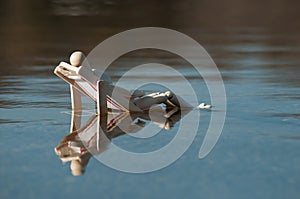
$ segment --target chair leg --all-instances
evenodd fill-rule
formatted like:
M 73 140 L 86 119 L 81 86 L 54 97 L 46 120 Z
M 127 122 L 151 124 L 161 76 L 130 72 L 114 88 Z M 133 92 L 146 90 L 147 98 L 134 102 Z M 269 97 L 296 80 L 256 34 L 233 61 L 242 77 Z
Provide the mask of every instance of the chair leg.
M 80 128 L 82 110 L 82 106 L 81 95 L 79 91 L 72 85 L 70 85 L 71 98 L 72 108 L 72 120 L 70 130 L 72 132 Z
M 97 81 L 97 113 L 101 116 L 107 115 L 108 112 L 107 107 L 107 85 L 105 81 L 99 80 L 101 81 Z

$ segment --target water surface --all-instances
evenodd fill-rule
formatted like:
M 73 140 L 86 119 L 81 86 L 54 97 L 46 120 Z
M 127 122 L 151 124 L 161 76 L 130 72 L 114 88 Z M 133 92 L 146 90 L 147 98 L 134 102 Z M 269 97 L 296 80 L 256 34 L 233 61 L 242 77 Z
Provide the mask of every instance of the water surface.
M 0 64 L 0 109 L 1 137 L 0 192 L 1 198 L 61 198 L 65 197 L 108 198 L 116 197 L 121 198 L 200 198 L 298 198 L 300 181 L 299 169 L 300 161 L 299 145 L 300 107 L 300 51 L 299 26 L 296 22 L 300 16 L 296 9 L 298 2 L 292 1 L 273 1 L 271 10 L 267 3 L 258 4 L 247 1 L 230 1 L 228 5 L 194 1 L 184 4 L 180 1 L 161 3 L 155 1 L 142 5 L 133 0 L 122 3 L 118 1 L 98 1 L 88 6 L 63 4 L 64 1 L 31 1 L 27 4 L 14 1 L 1 2 L 1 18 L 0 39 L 2 46 Z M 199 131 L 192 145 L 180 159 L 168 167 L 155 172 L 144 174 L 130 174 L 117 171 L 105 166 L 93 158 L 89 162 L 85 174 L 79 177 L 72 176 L 69 163 L 63 164 L 53 150 L 65 135 L 69 133 L 71 107 L 68 85 L 53 74 L 54 67 L 62 60 L 67 61 L 69 55 L 73 50 L 80 49 L 87 52 L 106 38 L 123 30 L 142 26 L 157 26 L 177 29 L 194 38 L 208 50 L 221 72 L 226 86 L 228 109 L 224 130 L 215 148 L 205 159 L 199 160 L 198 153 L 209 123 L 210 111 L 202 111 Z M 209 102 L 209 97 L 204 83 L 201 79 L 196 81 L 194 72 L 180 58 L 158 51 L 143 51 L 128 55 L 115 62 L 111 68 L 113 79 L 116 79 L 132 65 L 156 61 L 182 69 L 188 79 L 203 88 L 203 93 L 198 93 L 200 99 Z M 116 143 L 136 151 L 146 151 L 162 145 L 173 138 L 179 123 L 170 131 L 163 130 L 154 145 L 142 144 L 125 135 L 115 139 Z

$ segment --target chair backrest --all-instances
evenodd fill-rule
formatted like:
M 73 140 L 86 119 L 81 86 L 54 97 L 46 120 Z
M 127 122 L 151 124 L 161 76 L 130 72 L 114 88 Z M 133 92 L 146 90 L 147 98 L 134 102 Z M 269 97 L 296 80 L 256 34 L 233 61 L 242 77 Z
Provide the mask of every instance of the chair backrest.
M 97 91 L 97 85 L 98 81 L 100 81 L 99 77 L 96 76 L 89 67 L 82 66 L 78 67 L 75 67 L 67 63 L 63 62 L 61 62 L 56 68 L 54 72 L 55 74 L 67 82 L 72 85 L 83 94 L 87 96 L 93 100 L 95 102 L 97 102 L 98 92 L 102 92 L 101 91 Z M 129 112 L 129 107 L 128 100 L 124 99 L 124 95 L 118 95 L 117 99 L 113 99 L 111 96 L 107 95 L 107 108 L 115 110 Z M 127 90 L 120 88 L 120 89 L 123 93 Z M 127 91 L 127 95 L 131 94 Z M 113 87 L 112 85 L 109 87 Z
M 56 68 L 54 72 L 55 74 L 64 80 L 68 83 L 72 85 L 78 90 L 82 93 L 89 97 L 94 101 L 96 102 L 97 98 L 96 82 L 95 84 L 95 82 L 97 78 L 92 74 L 88 73 L 86 69 L 83 67 L 75 67 L 67 63 L 63 62 L 61 62 Z M 82 77 L 81 74 L 85 74 Z

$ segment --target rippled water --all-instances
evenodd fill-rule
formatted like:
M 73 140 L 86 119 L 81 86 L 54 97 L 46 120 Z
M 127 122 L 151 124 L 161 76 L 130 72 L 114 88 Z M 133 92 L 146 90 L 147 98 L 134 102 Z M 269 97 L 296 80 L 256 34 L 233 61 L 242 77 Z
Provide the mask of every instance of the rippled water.
M 263 12 L 258 8 L 258 16 L 248 17 L 244 13 L 222 14 L 224 25 L 205 10 L 199 2 L 195 7 L 174 2 L 171 7 L 157 8 L 155 3 L 145 5 L 145 14 L 140 11 L 128 17 L 123 9 L 132 11 L 138 7 L 135 1 L 127 1 L 123 4 L 113 1 L 108 1 L 85 7 L 80 5 L 69 7 L 61 1 L 51 1 L 37 4 L 43 12 L 35 11 L 30 19 L 31 3 L 23 7 L 14 1 L 8 1 L 12 3 L 2 3 L 2 8 L 11 9 L 12 14 L 20 10 L 20 18 L 5 11 L 1 13 L 1 20 L 6 26 L 0 30 L 2 44 L 0 66 L 0 111 L 1 135 L 0 192 L 1 198 L 60 198 L 64 197 L 109 198 L 115 197 L 122 198 L 200 198 L 298 198 L 300 181 L 299 169 L 300 161 L 300 127 L 300 47 L 299 30 L 287 16 L 299 18 L 292 6 L 276 4 L 279 11 L 265 18 L 257 19 Z M 99 42 L 122 30 L 135 27 L 140 26 L 160 26 L 174 28 L 193 37 L 204 46 L 214 59 L 222 74 L 226 88 L 228 108 L 224 130 L 215 148 L 205 159 L 198 159 L 198 153 L 209 123 L 210 111 L 201 111 L 200 129 L 192 145 L 182 157 L 167 168 L 147 174 L 131 174 L 119 172 L 105 166 L 93 158 L 89 160 L 85 174 L 79 177 L 72 176 L 69 163 L 63 164 L 53 150 L 69 132 L 71 118 L 70 113 L 71 109 L 68 85 L 53 74 L 53 69 L 61 60 L 65 60 L 74 49 L 81 49 L 88 52 Z M 198 94 L 201 100 L 209 102 L 209 96 L 202 81 L 196 82 L 194 72 L 186 66 L 186 62 L 164 52 L 141 51 L 122 58 L 113 64 L 110 72 L 115 80 L 132 65 L 157 61 L 182 69 L 187 78 L 202 88 L 204 92 Z M 146 151 L 159 146 L 172 139 L 179 125 L 175 124 L 174 128 L 169 131 L 164 130 L 152 146 L 132 141 L 128 135 L 120 136 L 114 141 L 121 146 L 128 146 L 129 150 Z M 178 13 L 185 13 L 173 20 L 164 18 L 163 9 L 174 10 Z M 204 12 L 202 16 L 211 17 L 209 22 L 204 22 L 199 18 L 192 23 L 191 17 L 196 17 L 199 10 Z M 156 18 L 133 20 L 157 10 Z M 249 13 L 254 12 L 258 6 L 251 4 Z M 207 3 L 203 5 L 211 9 L 215 6 Z M 76 23 L 82 28 L 78 31 L 74 30 Z M 214 21 L 218 24 L 218 29 L 211 25 Z M 191 13 L 187 15 L 187 9 L 192 9 Z M 87 10 L 92 16 L 84 15 Z M 125 18 L 119 19 L 116 13 Z M 237 22 L 235 16 L 242 21 Z M 114 20 L 109 23 L 110 16 Z M 71 10 L 65 11 L 64 6 Z

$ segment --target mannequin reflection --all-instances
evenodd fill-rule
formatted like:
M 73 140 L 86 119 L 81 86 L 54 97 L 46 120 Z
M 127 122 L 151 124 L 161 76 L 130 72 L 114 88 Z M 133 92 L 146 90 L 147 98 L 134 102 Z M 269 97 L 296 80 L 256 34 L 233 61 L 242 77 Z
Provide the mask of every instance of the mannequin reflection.
M 167 130 L 170 130 L 176 122 L 177 122 L 189 112 L 189 110 L 184 111 L 172 110 L 166 110 L 158 106 L 151 110 L 150 114 L 140 113 L 130 114 L 126 112 L 109 113 L 107 116 L 101 116 L 94 115 L 87 121 L 85 125 L 81 126 L 81 114 L 72 113 L 71 132 L 64 137 L 55 149 L 56 153 L 63 162 L 71 162 L 70 166 L 72 174 L 76 176 L 82 175 L 85 171 L 85 169 L 89 161 L 92 156 L 100 154 L 106 150 L 112 139 L 128 133 L 136 133 L 146 126 L 151 125 L 156 125 Z M 173 114 L 166 118 L 166 113 L 169 114 L 173 111 Z

